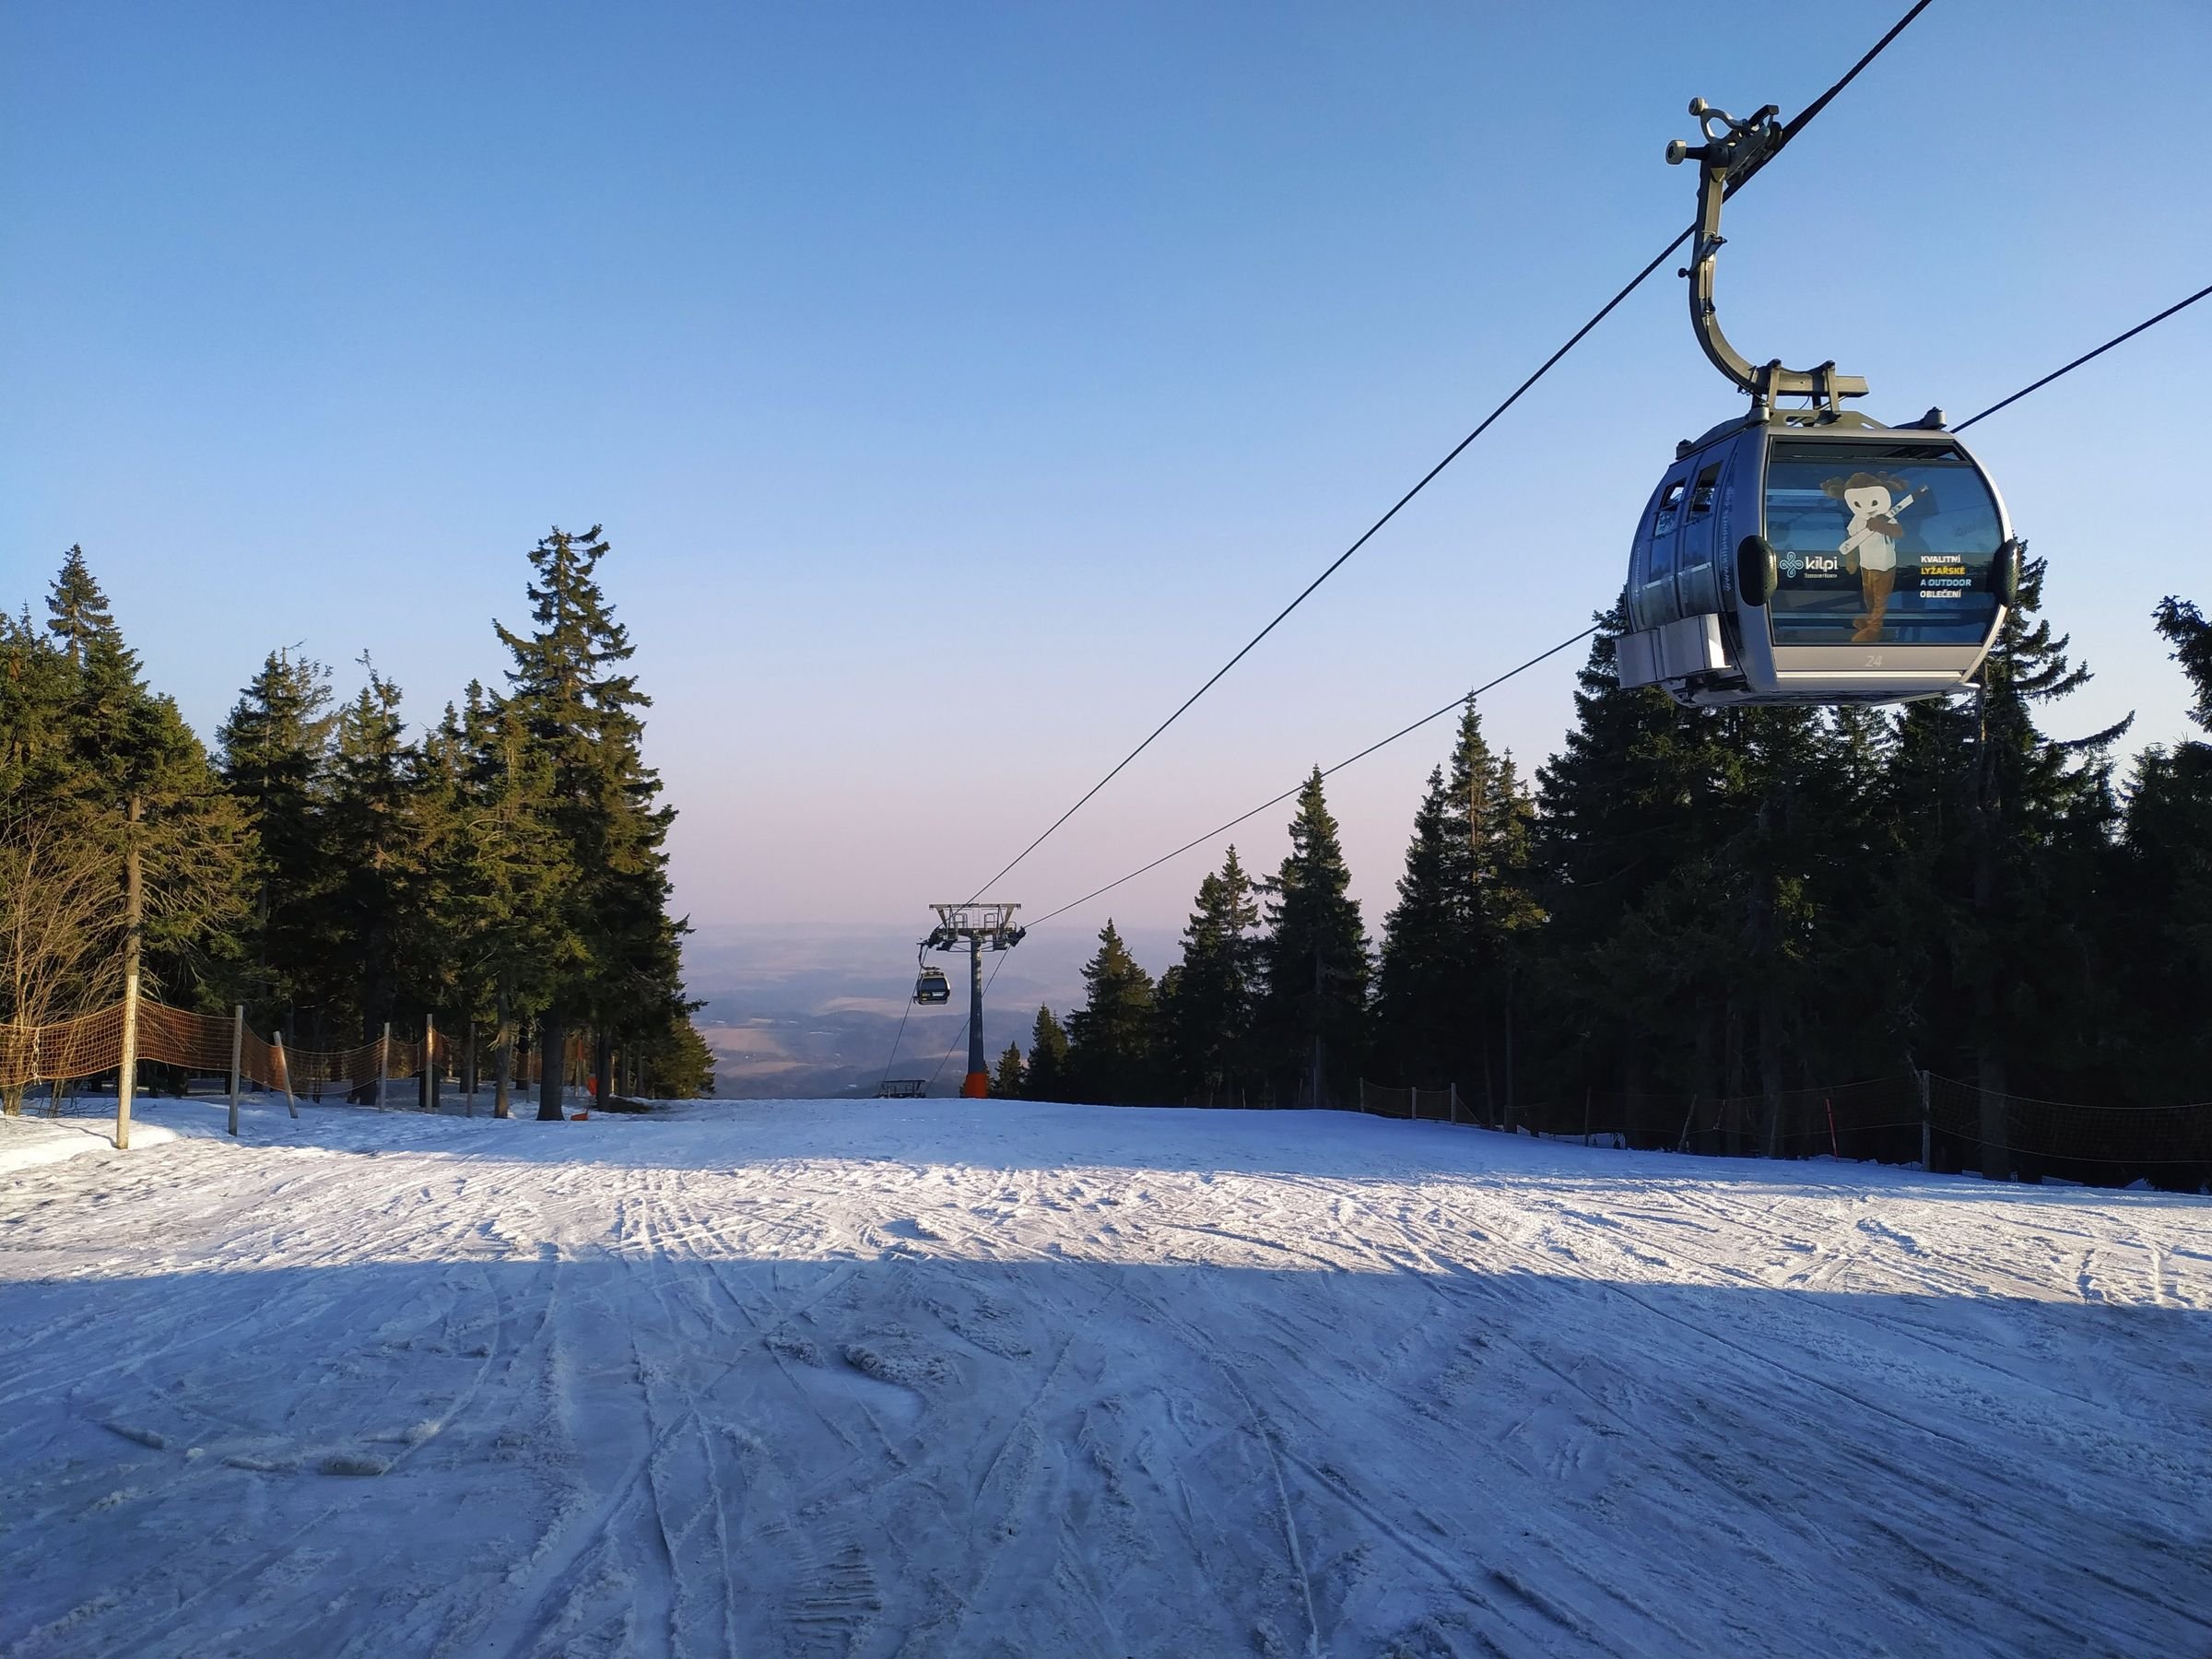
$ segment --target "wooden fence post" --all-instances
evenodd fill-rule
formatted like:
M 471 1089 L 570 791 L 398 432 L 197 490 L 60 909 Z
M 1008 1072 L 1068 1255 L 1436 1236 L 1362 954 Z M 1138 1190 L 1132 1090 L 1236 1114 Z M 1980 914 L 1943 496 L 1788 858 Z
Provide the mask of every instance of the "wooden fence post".
M 494 1039 L 494 1089 L 493 1116 L 498 1120 L 511 1117 L 511 1091 L 513 1058 L 513 1022 L 508 1001 L 504 981 L 498 987 L 496 1011 L 497 1027 Z
M 228 1133 L 235 1138 L 239 1134 L 241 1068 L 242 1056 L 243 1005 L 235 1005 L 234 1008 L 233 1030 L 230 1059 Z
M 284 1090 L 290 1117 L 296 1121 L 299 1116 L 292 1085 L 288 1073 L 288 1061 L 285 1049 L 281 1029 L 273 1031 L 271 1042 L 281 1084 Z
M 374 1105 L 380 1109 L 384 1105 L 389 1064 L 390 1045 L 390 1023 L 387 1019 L 382 1025 L 379 1043 L 378 1065 Z
M 131 1111 L 136 1062 L 143 912 L 143 882 L 142 857 L 135 828 L 143 817 L 143 799 L 134 794 L 128 803 L 125 858 L 125 913 L 124 1006 L 122 1022 L 117 1112 L 114 1143 L 117 1149 L 128 1149 Z
M 1689 1138 L 1699 1096 L 1693 1091 L 1677 1145 L 1677 1151 L 1688 1152 L 1689 1146 Z
M 474 1099 L 477 1088 L 477 1069 L 476 1018 L 472 1016 L 468 1021 L 463 1062 L 465 1100 L 465 1115 L 470 1117 L 474 1115 Z
M 418 1080 L 418 1105 L 420 1110 L 433 1113 L 436 1109 L 435 1047 L 434 1016 L 426 1011 L 423 1030 L 421 1061 Z

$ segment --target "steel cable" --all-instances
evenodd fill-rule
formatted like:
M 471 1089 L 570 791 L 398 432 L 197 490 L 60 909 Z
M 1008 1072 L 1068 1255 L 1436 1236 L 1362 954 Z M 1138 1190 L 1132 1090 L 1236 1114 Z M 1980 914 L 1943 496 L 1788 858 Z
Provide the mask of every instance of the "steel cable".
M 1594 624 L 1415 721 L 1319 773 L 1324 780 L 1423 727 L 1597 631 Z M 1173 850 L 1081 897 L 1043 914 L 1028 925 L 1031 930 L 1205 843 L 1297 794 L 1306 782 L 1301 782 Z
M 2100 355 L 2212 294 L 2212 286 L 2208 286 L 2151 317 L 1950 429 L 1954 432 L 1959 431 L 2026 397 Z
M 1385 526 L 1687 241 L 1694 235 L 1694 224 L 1680 232 L 1347 548 L 1151 732 L 1013 858 L 977 888 L 971 903 L 1018 865 L 1140 755 Z M 1848 71 L 1781 130 L 1774 147 L 1728 184 L 1728 194 L 1741 188 L 1861 73 L 1933 2 L 1919 0 Z

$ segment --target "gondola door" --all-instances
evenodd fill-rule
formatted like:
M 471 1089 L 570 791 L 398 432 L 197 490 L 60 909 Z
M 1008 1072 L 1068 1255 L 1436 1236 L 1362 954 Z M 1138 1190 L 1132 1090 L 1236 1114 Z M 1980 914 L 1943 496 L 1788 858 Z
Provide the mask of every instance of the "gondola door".
M 1717 454 L 1707 452 L 1697 458 L 1688 487 L 1675 538 L 1675 583 L 1677 616 L 1691 617 L 1717 614 L 1722 608 L 1715 540 L 1715 508 L 1720 477 L 1728 452 L 1724 449 Z
M 1648 525 L 1636 548 L 1636 570 L 1630 594 L 1630 628 L 1637 630 L 1654 630 L 1680 616 L 1676 589 L 1676 540 L 1688 483 L 1689 468 L 1680 465 L 1666 476 L 1653 498 Z

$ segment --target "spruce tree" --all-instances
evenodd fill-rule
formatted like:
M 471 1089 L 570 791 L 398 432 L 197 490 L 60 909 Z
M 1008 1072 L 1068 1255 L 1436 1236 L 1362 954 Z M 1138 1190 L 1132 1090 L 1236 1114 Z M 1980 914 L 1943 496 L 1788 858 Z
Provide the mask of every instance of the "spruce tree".
M 2093 1088 L 2108 1059 L 2100 1033 L 2113 1026 L 2112 979 L 2099 958 L 2091 905 L 2117 814 L 2105 753 L 2128 723 L 2074 740 L 2053 740 L 2040 731 L 2035 713 L 2086 684 L 2089 671 L 2069 662 L 2066 641 L 2039 615 L 2043 561 L 2028 561 L 2018 597 L 1983 670 L 1980 696 L 1957 702 L 1912 704 L 1904 714 L 1893 772 L 1893 803 L 1907 859 L 1894 871 L 1912 925 L 1896 948 L 1914 972 L 1914 1053 L 1937 1069 L 1966 1073 L 1984 1090 L 1989 1116 L 1981 1127 L 1988 1174 L 2005 1174 L 2012 1168 L 2000 1097 L 2009 1090 L 2053 1095 Z
M 1726 710 L 1709 720 L 1714 741 L 1703 810 L 1705 846 L 1649 889 L 1606 952 L 1612 973 L 1641 987 L 1646 1014 L 1662 1038 L 1644 1038 L 1648 1065 L 1676 1090 L 1731 1100 L 1723 1127 L 1732 1150 L 1778 1151 L 1794 1126 L 1780 1117 L 1782 1091 L 1806 1081 L 1791 1070 L 1817 1039 L 1819 1013 L 1864 987 L 1824 983 L 1812 900 L 1825 856 L 1852 841 L 1851 804 L 1822 786 L 1830 771 L 1829 738 L 1819 712 L 1794 707 Z M 1858 858 L 1856 888 L 1838 894 L 1847 902 L 1864 901 L 1868 887 L 1865 859 Z M 1900 1064 L 1893 1050 L 1882 1069 Z
M 997 1098 L 1013 1100 L 1023 1099 L 1025 1081 L 1023 1057 L 1018 1045 L 1010 1042 L 999 1057 L 992 1085 L 992 1094 Z
M 531 739 L 519 712 L 485 696 L 472 682 L 464 710 L 463 733 L 472 761 L 463 794 L 465 813 L 445 878 L 456 895 L 461 915 L 477 919 L 477 956 L 462 969 L 463 994 L 490 1026 L 500 1103 L 505 1107 L 505 1080 L 512 1074 L 513 1044 L 523 1023 L 540 1015 L 557 986 L 586 967 L 586 942 L 572 925 L 568 893 L 573 880 L 571 851 L 544 809 L 552 791 L 549 759 Z M 693 1057 L 683 1029 L 666 1020 L 634 1034 L 647 1053 L 669 1056 L 660 1078 L 668 1092 L 683 1094 Z
M 63 717 L 68 738 L 66 794 L 86 831 L 107 844 L 122 882 L 128 853 L 136 852 L 142 870 L 144 983 L 147 994 L 218 1003 L 236 987 L 253 855 L 253 834 L 237 805 L 220 788 L 206 753 L 171 699 L 147 687 L 136 653 L 125 643 L 81 557 L 75 548 L 49 594 L 49 609 L 74 631 L 54 629 L 78 664 L 75 686 Z
M 716 1088 L 713 1051 L 688 1018 L 676 1018 L 632 1040 L 638 1057 L 639 1087 L 645 1095 L 656 1099 L 693 1099 L 712 1096 Z
M 344 952 L 350 969 L 340 994 L 346 1001 L 326 1011 L 334 1025 L 350 1018 L 364 1041 L 374 1040 L 387 1021 L 405 1029 L 420 1018 L 418 911 L 427 887 L 429 852 L 419 753 L 406 738 L 399 688 L 381 676 L 365 652 L 366 684 L 336 715 L 322 854 L 333 877 L 320 907 L 334 948 Z
M 2205 1098 L 2212 1073 L 2212 1030 L 2204 1014 L 2212 1005 L 2212 743 L 2199 739 L 2147 749 L 2138 758 L 2127 794 L 2124 830 L 2109 895 L 2105 957 L 2119 971 L 2124 993 L 2113 1070 L 2124 1098 L 2139 1104 L 2161 1104 Z M 2194 722 L 2212 733 L 2212 626 L 2194 605 L 2169 595 L 2154 611 L 2156 626 L 2192 685 Z
M 1035 1100 L 1056 1100 L 1067 1099 L 1067 1069 L 1068 1040 L 1066 1031 L 1048 1006 L 1040 1006 L 1034 1021 L 1026 1063 L 1023 1098 Z
M 64 653 L 24 611 L 18 619 L 0 616 L 0 1025 L 36 1026 L 70 1018 L 112 1001 L 122 985 L 123 962 L 117 947 L 124 922 L 126 889 L 117 878 L 117 830 L 110 807 L 76 788 L 68 717 L 78 675 Z M 11 1116 L 19 1110 L 24 1085 L 0 1078 L 0 1103 Z
M 563 934 L 580 942 L 582 951 L 565 963 L 558 951 L 545 964 L 550 991 L 538 1022 L 547 1062 L 538 1116 L 559 1118 L 559 1059 L 572 1022 L 588 1022 L 599 1035 L 597 1070 L 606 1091 L 614 1033 L 665 1025 L 690 1009 L 681 995 L 678 942 L 684 928 L 665 912 L 669 890 L 665 843 L 674 809 L 655 805 L 660 781 L 641 759 L 642 710 L 651 702 L 622 665 L 635 652 L 596 581 L 596 568 L 610 548 L 595 526 L 580 536 L 554 528 L 529 555 L 536 577 L 528 588 L 535 630 L 527 635 L 498 629 L 513 659 L 506 704 L 515 710 L 544 765 L 547 818 L 559 836 L 573 877 L 565 892 Z
M 1071 1099 L 1096 1103 L 1139 1103 L 1152 1098 L 1156 1086 L 1154 1060 L 1155 988 L 1151 976 L 1132 958 L 1111 918 L 1100 931 L 1099 950 L 1082 971 L 1087 992 L 1085 1004 L 1068 1020 L 1065 1065 Z
M 485 839 L 475 749 L 484 712 L 483 688 L 474 681 L 467 689 L 468 713 L 449 701 L 436 724 L 421 738 L 417 756 L 417 808 L 422 841 L 422 871 L 414 916 L 417 986 L 444 1031 L 465 1033 L 470 1023 L 489 1015 L 491 999 L 485 964 L 499 919 L 491 904 L 494 886 L 490 853 Z
M 1578 943 L 1604 935 L 1612 920 L 1634 905 L 1647 889 L 1699 853 L 1710 826 L 1709 810 L 1724 791 L 1725 763 L 1718 749 L 1713 714 L 1680 709 L 1655 688 L 1624 688 L 1618 682 L 1615 643 L 1626 622 L 1618 606 L 1602 616 L 1573 699 L 1576 716 L 1560 750 L 1537 771 L 1536 858 L 1544 876 L 1544 907 Z
M 252 838 L 238 809 L 218 789 L 204 749 L 171 700 L 151 690 L 79 551 L 74 548 L 49 590 L 45 638 L 25 615 L 0 631 L 0 836 L 13 851 L 2 898 L 21 914 L 50 906 L 60 882 L 88 900 L 61 971 L 23 978 L 21 951 L 8 952 L 8 1018 L 33 1022 L 61 1018 L 107 999 L 134 967 L 145 995 L 216 1006 L 236 989 Z
M 316 662 L 274 650 L 247 686 L 218 734 L 219 771 L 255 834 L 253 960 L 255 1014 L 289 1027 L 301 1000 L 325 1001 L 335 940 L 328 933 L 317 900 L 332 877 L 324 858 L 323 820 L 330 743 L 335 724 L 327 669 Z
M 67 793 L 66 782 L 71 768 L 68 712 L 75 694 L 77 672 L 63 651 L 49 641 L 26 607 L 17 618 L 0 615 L 0 811 L 23 810 Z
M 1218 1106 L 1240 1099 L 1253 1061 L 1252 1032 L 1261 976 L 1258 891 L 1230 845 L 1219 872 L 1210 872 L 1202 881 L 1182 938 L 1182 959 L 1162 978 L 1159 989 L 1161 1033 L 1159 1061 L 1166 1092 L 1186 1101 Z
M 1493 755 L 1483 735 L 1472 699 L 1463 712 L 1447 776 L 1442 767 L 1432 771 L 1398 887 L 1398 901 L 1386 918 L 1376 981 L 1377 1063 L 1400 1081 L 1427 1087 L 1458 1082 L 1471 1095 L 1500 1065 L 1527 941 L 1544 916 L 1533 892 L 1529 856 L 1534 809 L 1509 756 Z
M 109 602 L 89 571 L 80 547 L 74 545 L 66 551 L 63 567 L 51 586 L 47 599 L 50 631 L 57 637 L 71 668 L 82 668 L 87 646 L 97 637 L 118 638 Z
M 1624 688 L 1618 680 L 1615 644 L 1626 619 L 1619 606 L 1602 615 L 1574 698 L 1575 719 L 1559 751 L 1539 769 L 1532 853 L 1536 895 L 1547 918 L 1535 959 L 1516 987 L 1515 1002 L 1532 1016 L 1515 1032 L 1515 1054 L 1509 1067 L 1500 1037 L 1490 1096 L 1500 1117 L 1506 1100 L 1524 1098 L 1524 1073 L 1546 1088 L 1612 1087 L 1632 1094 L 1654 1088 L 1700 1088 L 1675 1054 L 1660 1054 L 1710 1000 L 1688 969 L 1692 945 L 1674 924 L 1634 921 L 1648 897 L 1664 888 L 1681 895 L 1685 923 L 1703 926 L 1712 913 L 1692 904 L 1695 885 L 1685 874 L 1717 836 L 1726 834 L 1733 771 L 1714 713 L 1680 709 L 1655 688 Z
M 2170 595 L 2161 600 L 2154 611 L 2154 622 L 2190 684 L 2194 696 L 2190 717 L 2198 725 L 2212 733 L 2212 627 L 2195 604 Z
M 1327 809 L 1322 775 L 1317 766 L 1300 791 L 1289 831 L 1291 847 L 1275 878 L 1266 884 L 1265 935 L 1262 955 L 1265 992 L 1256 1028 L 1267 1071 L 1278 1097 L 1322 1106 L 1356 1090 L 1365 1055 L 1367 992 L 1371 968 L 1359 906 L 1348 895 L 1349 877 L 1335 821 Z M 1321 1055 L 1320 1099 L 1314 1100 L 1313 1055 Z
M 1453 1079 L 1455 1029 L 1477 1012 L 1465 998 L 1471 978 L 1472 894 L 1462 850 L 1446 825 L 1451 800 L 1441 766 L 1432 769 L 1416 817 L 1405 870 L 1396 882 L 1397 901 L 1385 916 L 1377 968 L 1375 1019 L 1378 1059 L 1383 1074 L 1402 1083 L 1411 1079 L 1426 1084 Z

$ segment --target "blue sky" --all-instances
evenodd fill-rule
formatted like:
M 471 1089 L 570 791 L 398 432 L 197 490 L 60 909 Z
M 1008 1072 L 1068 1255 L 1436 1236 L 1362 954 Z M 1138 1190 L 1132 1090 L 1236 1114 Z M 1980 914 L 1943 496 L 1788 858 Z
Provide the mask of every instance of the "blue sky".
M 656 701 L 649 741 L 676 804 L 678 902 L 705 923 L 913 922 L 996 868 L 1231 651 L 1689 218 L 1691 175 L 1659 159 L 1689 97 L 1794 112 L 1859 54 L 1901 6 L 1739 9 L 1735 37 L 1652 6 L 16 6 L 0 20 L 0 598 L 35 597 L 66 545 L 81 541 L 155 677 L 208 733 L 269 647 L 299 644 L 353 686 L 366 648 L 422 717 L 500 664 L 489 623 L 522 617 L 523 553 L 548 524 L 605 524 L 617 549 L 604 571 Z M 1754 356 L 1838 362 L 1871 379 L 1874 414 L 1968 413 L 2201 285 L 2212 265 L 2200 112 L 2212 10 L 2150 0 L 2118 7 L 1942 0 L 1730 209 L 1720 299 L 1729 333 Z M 1630 523 L 1677 440 L 1740 406 L 1691 344 L 1678 280 L 1664 272 L 1006 888 L 1040 912 L 1264 798 L 1578 627 L 1619 587 Z M 2022 532 L 2053 563 L 2048 606 L 2100 677 L 2053 724 L 2072 732 L 2139 710 L 2138 739 L 2180 736 L 2183 696 L 2147 623 L 2161 594 L 2212 594 L 2192 484 L 2205 469 L 2212 302 L 1975 430 Z M 1378 924 L 1441 726 L 1333 784 L 1360 893 Z M 1533 764 L 1568 720 L 1572 653 L 1498 694 L 1489 729 Z M 1174 924 L 1206 864 L 1197 853 L 1065 924 Z M 1239 836 L 1255 863 L 1280 856 L 1280 813 Z

